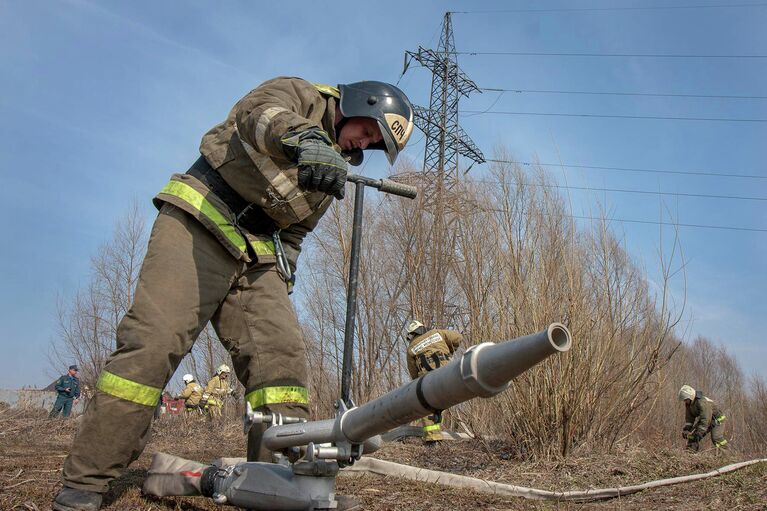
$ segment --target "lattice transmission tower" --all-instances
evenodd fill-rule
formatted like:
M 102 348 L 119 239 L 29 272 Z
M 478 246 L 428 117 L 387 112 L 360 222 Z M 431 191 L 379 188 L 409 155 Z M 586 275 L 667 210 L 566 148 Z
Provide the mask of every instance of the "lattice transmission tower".
M 458 165 L 458 154 L 477 163 L 484 163 L 485 159 L 481 151 L 459 125 L 458 118 L 458 106 L 460 97 L 468 97 L 471 92 L 481 92 L 480 88 L 459 68 L 456 58 L 456 52 L 450 12 L 446 12 L 444 16 L 440 41 L 437 50 L 420 47 L 414 52 L 406 51 L 404 75 L 413 59 L 433 72 L 429 108 L 414 106 L 415 122 L 425 135 L 426 141 L 423 169 L 426 180 L 434 185 L 437 190 L 441 188 L 452 189 L 459 176 Z
M 416 52 L 406 51 L 404 75 L 413 59 L 432 72 L 431 94 L 428 108 L 414 106 L 415 123 L 426 136 L 423 171 L 397 176 L 419 186 L 422 215 L 416 215 L 420 229 L 419 260 L 410 270 L 409 303 L 411 317 L 420 318 L 425 324 L 445 326 L 454 322 L 459 306 L 453 303 L 448 267 L 456 258 L 457 237 L 454 222 L 466 202 L 459 186 L 460 174 L 458 164 L 459 155 L 478 163 L 485 163 L 484 155 L 458 124 L 458 106 L 460 98 L 481 90 L 458 66 L 450 11 L 444 15 L 438 50 L 420 48 Z

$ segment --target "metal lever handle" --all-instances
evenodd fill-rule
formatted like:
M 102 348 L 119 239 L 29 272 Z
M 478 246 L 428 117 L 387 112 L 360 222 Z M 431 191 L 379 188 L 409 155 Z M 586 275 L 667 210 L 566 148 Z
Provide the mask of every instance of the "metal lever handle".
M 347 181 L 358 183 L 375 188 L 382 192 L 413 199 L 417 197 L 418 191 L 416 187 L 400 183 L 387 179 L 375 179 L 364 176 L 353 174 L 347 174 Z

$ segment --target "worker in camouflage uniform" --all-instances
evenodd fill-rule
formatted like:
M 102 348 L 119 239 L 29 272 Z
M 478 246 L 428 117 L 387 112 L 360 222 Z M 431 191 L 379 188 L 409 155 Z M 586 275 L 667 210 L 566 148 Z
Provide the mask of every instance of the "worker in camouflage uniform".
M 215 375 L 208 381 L 203 394 L 203 401 L 205 401 L 205 408 L 211 417 L 221 417 L 225 398 L 233 393 L 233 389 L 230 388 L 228 380 L 231 371 L 228 365 L 223 364 L 218 367 Z
M 200 414 L 201 410 L 200 404 L 203 396 L 203 389 L 195 380 L 194 376 L 191 374 L 186 374 L 181 378 L 185 384 L 185 388 L 180 395 L 176 396 L 176 399 L 183 399 L 185 404 L 185 412 L 190 413 L 195 412 Z
M 423 324 L 416 320 L 410 320 L 407 326 L 407 363 L 410 376 L 415 379 L 449 362 L 453 354 L 460 344 L 463 338 L 461 334 L 452 330 L 438 329 L 427 330 Z M 431 447 L 443 439 L 441 429 L 441 410 L 433 415 L 422 419 L 423 433 L 423 438 L 426 445 Z
M 64 418 L 69 417 L 73 405 L 78 403 L 80 395 L 80 388 L 77 364 L 69 366 L 67 374 L 63 375 L 56 381 L 55 388 L 57 394 L 57 398 L 52 409 L 49 414 L 49 418 L 56 418 L 60 412 Z
M 725 438 L 722 424 L 726 417 L 713 400 L 703 395 L 701 391 L 697 391 L 690 386 L 683 384 L 678 395 L 679 399 L 685 403 L 686 420 L 683 430 L 683 436 L 687 441 L 687 449 L 696 452 L 700 449 L 699 443 L 710 431 L 712 444 L 717 448 L 722 448 L 728 443 Z
M 200 148 L 201 156 L 185 174 L 175 174 L 154 200 L 160 210 L 153 227 L 131 307 L 119 325 L 116 337 L 117 349 L 108 359 L 62 472 L 64 487 L 55 498 L 54 510 L 97 510 L 109 482 L 141 454 L 149 438 L 152 411 L 163 387 L 208 321 L 212 322 L 218 336 L 231 355 L 236 375 L 245 388 L 245 400 L 256 410 L 300 417 L 308 417 L 304 345 L 289 295 L 292 288 L 302 242 L 333 202 L 343 197 L 348 163 L 361 164 L 364 149 L 382 149 L 392 165 L 413 131 L 413 109 L 403 92 L 389 84 L 371 81 L 335 86 L 315 84 L 299 78 L 281 77 L 264 82 L 236 103 L 226 119 L 203 136 Z M 255 425 L 248 433 L 247 460 L 271 461 L 271 454 L 260 446 L 264 428 Z

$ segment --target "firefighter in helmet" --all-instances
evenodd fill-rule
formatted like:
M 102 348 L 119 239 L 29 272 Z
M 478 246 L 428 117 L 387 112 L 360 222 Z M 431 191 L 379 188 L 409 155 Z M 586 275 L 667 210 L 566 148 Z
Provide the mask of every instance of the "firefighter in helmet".
M 428 329 L 420 322 L 414 319 L 409 321 L 406 328 L 408 345 L 407 352 L 407 366 L 411 377 L 415 379 L 449 362 L 453 354 L 460 344 L 463 338 L 461 334 L 455 331 L 442 329 Z M 441 431 L 441 411 L 436 411 L 433 415 L 422 419 L 424 443 L 428 446 L 432 446 L 438 441 L 443 439 Z
M 185 412 L 190 413 L 194 412 L 201 413 L 200 403 L 203 395 L 203 389 L 195 380 L 194 376 L 191 374 L 184 374 L 182 380 L 186 386 L 180 395 L 176 396 L 176 399 L 183 399 L 185 404 Z
M 199 157 L 185 174 L 175 174 L 154 199 L 158 210 L 131 307 L 117 328 L 116 351 L 110 356 L 98 380 L 96 390 L 62 470 L 63 489 L 55 496 L 54 510 L 75 511 L 98 509 L 109 482 L 141 454 L 148 440 L 152 413 L 164 386 L 209 320 L 232 357 L 234 369 L 253 409 L 298 417 L 309 416 L 304 345 L 289 294 L 293 286 L 303 238 L 315 227 L 334 199 L 343 199 L 348 164 L 360 165 L 364 149 L 383 150 L 391 164 L 405 147 L 413 130 L 413 107 L 399 88 L 383 82 L 368 81 L 328 86 L 293 77 L 277 77 L 256 87 L 236 103 L 226 119 L 203 135 Z M 261 447 L 263 427 L 253 426 L 248 433 L 247 460 L 272 461 L 271 453 Z
M 699 442 L 710 432 L 712 444 L 718 449 L 722 448 L 728 443 L 724 436 L 724 429 L 722 424 L 726 418 L 717 404 L 711 399 L 703 395 L 701 391 L 697 391 L 689 385 L 684 385 L 679 389 L 678 397 L 680 401 L 684 401 L 686 421 L 684 426 L 682 435 L 687 441 L 687 449 L 696 452 L 700 449 Z
M 234 392 L 229 383 L 229 378 L 231 371 L 228 365 L 222 363 L 217 369 L 215 374 L 208 382 L 206 386 L 202 397 L 205 404 L 205 408 L 211 417 L 221 417 L 225 398 Z

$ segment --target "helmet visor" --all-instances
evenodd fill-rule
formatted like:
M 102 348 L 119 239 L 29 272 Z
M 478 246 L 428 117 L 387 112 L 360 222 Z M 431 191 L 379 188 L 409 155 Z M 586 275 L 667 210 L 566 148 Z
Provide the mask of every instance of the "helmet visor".
M 399 149 L 396 143 L 392 137 L 389 129 L 382 121 L 378 120 L 378 124 L 383 140 L 385 147 L 379 147 L 385 150 L 387 158 L 390 164 L 390 165 L 394 165 L 399 152 Z

